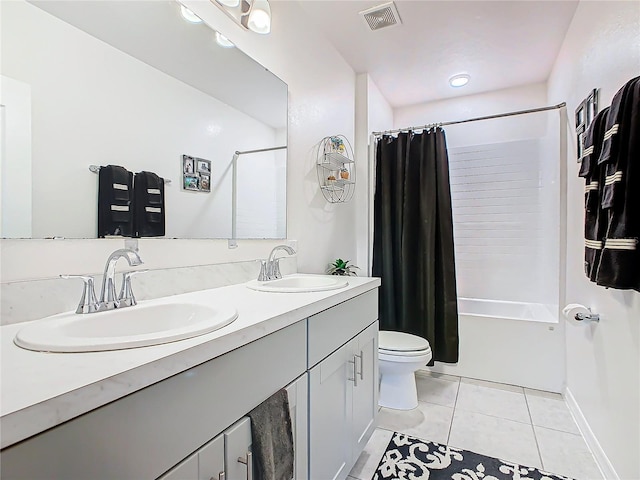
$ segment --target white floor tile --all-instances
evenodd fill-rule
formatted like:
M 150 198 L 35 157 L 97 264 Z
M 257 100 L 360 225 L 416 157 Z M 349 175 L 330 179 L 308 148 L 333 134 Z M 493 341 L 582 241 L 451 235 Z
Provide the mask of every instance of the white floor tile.
M 467 379 L 463 378 L 460 383 L 456 405 L 456 409 L 489 415 L 530 424 L 531 422 L 523 390 L 521 387 Z
M 474 452 L 533 467 L 541 468 L 542 464 L 540 460 L 532 426 L 527 424 L 487 415 L 456 409 L 448 445 L 469 450 Z
M 459 377 L 429 373 L 425 371 L 418 371 L 416 374 L 416 383 L 418 394 L 418 399 L 421 401 L 451 407 L 455 406 L 458 389 L 460 381 Z
M 602 476 L 594 458 L 581 435 L 558 431 L 536 426 L 534 428 L 544 468 L 548 472 L 571 477 L 578 480 L 602 480 Z
M 371 437 L 364 450 L 349 474 L 349 479 L 351 477 L 362 480 L 370 480 L 373 476 L 378 465 L 393 435 L 391 431 L 378 428 L 374 432 Z
M 536 390 L 525 389 L 525 393 L 533 425 L 576 434 L 581 434 L 564 400 L 560 394 Z
M 418 408 L 409 411 L 405 411 L 382 408 L 380 412 L 378 426 L 381 428 L 392 431 L 396 431 L 425 440 L 429 440 L 439 443 L 447 443 L 450 428 L 453 414 L 453 408 L 423 402 L 419 402 Z

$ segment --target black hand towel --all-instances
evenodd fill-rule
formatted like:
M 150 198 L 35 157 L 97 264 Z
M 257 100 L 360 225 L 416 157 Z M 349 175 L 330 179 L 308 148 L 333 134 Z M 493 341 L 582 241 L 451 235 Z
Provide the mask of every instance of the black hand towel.
M 133 230 L 133 213 L 132 209 L 133 191 L 133 173 L 120 166 L 108 165 L 100 168 L 99 175 L 98 206 L 98 237 L 104 237 L 110 235 L 132 236 Z
M 254 460 L 254 478 L 258 480 L 289 480 L 293 479 L 294 461 L 294 448 L 287 390 L 282 389 L 247 414 L 251 419 L 252 441 L 252 449 Z
M 135 174 L 135 213 L 134 217 L 136 237 L 156 237 L 165 235 L 165 211 L 164 188 L 164 179 L 152 172 L 143 171 Z

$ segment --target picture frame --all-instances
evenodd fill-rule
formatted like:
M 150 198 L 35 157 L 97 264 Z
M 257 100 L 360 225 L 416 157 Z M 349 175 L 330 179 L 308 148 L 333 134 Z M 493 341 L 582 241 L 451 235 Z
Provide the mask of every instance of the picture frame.
M 201 174 L 210 175 L 211 171 L 211 161 L 208 160 L 196 159 L 196 171 Z
M 195 159 L 192 157 L 185 155 L 183 155 L 182 160 L 182 168 L 183 174 L 187 174 L 190 175 L 195 173 Z
M 182 187 L 183 191 L 210 193 L 211 191 L 211 160 L 204 159 L 183 154 L 181 160 L 182 177 L 183 177 Z
M 200 184 L 198 176 L 194 175 L 184 175 L 183 187 L 185 190 L 198 191 L 200 188 Z
M 207 192 L 210 192 L 211 187 L 210 182 L 210 175 L 200 175 L 200 183 L 199 181 L 200 190 Z

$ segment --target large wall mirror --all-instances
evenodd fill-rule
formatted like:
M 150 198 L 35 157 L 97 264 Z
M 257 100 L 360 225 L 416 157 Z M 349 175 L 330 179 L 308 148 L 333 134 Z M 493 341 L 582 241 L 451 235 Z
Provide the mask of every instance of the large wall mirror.
M 160 0 L 148 1 L 18 1 L 0 2 L 1 24 L 2 183 L 0 236 L 7 238 L 96 238 L 97 228 L 98 175 L 90 171 L 89 166 L 120 165 L 133 172 L 150 171 L 171 182 L 165 185 L 166 238 L 230 238 L 234 222 L 237 238 L 286 238 L 286 148 L 238 156 L 236 176 L 232 173 L 234 152 L 258 150 L 287 145 L 287 86 L 280 79 L 233 46 L 225 48 L 216 42 L 216 33 L 203 23 L 188 23 L 182 16 L 179 2 Z M 210 160 L 209 192 L 184 188 L 182 155 Z M 235 176 L 236 182 L 235 221 L 231 220 Z

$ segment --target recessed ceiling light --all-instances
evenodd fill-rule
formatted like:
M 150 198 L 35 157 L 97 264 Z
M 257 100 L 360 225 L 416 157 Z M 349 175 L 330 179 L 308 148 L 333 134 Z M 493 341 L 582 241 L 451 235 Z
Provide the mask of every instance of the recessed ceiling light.
M 452 76 L 449 80 L 449 82 L 452 87 L 461 87 L 465 85 L 469 82 L 470 78 L 471 77 L 467 74 L 460 74 Z
M 201 23 L 202 19 L 186 7 L 182 5 L 181 6 L 181 13 L 184 18 L 188 21 L 192 23 Z
M 230 48 L 235 47 L 235 44 L 233 43 L 226 37 L 220 33 L 219 32 L 215 32 L 215 38 L 217 43 L 222 47 L 226 48 Z

